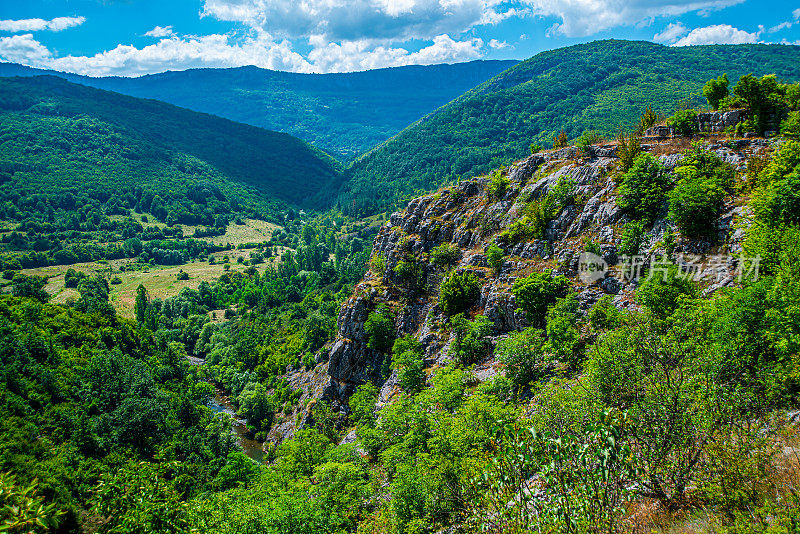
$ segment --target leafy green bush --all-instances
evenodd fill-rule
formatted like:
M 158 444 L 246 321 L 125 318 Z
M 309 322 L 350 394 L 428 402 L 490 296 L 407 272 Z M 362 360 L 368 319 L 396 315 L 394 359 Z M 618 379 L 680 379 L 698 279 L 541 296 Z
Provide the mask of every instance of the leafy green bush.
M 752 202 L 752 206 L 757 219 L 773 228 L 784 224 L 800 224 L 800 141 L 789 141 L 780 147 L 778 152 L 771 161 L 758 176 L 759 189 L 755 192 Z
M 605 295 L 590 309 L 587 315 L 588 322 L 594 331 L 602 331 L 615 328 L 621 323 L 621 315 L 620 311 L 613 303 L 613 297 L 610 295 Z
M 588 154 L 589 147 L 592 145 L 601 143 L 604 139 L 596 130 L 587 130 L 582 133 L 576 140 L 575 144 L 584 154 Z
M 652 269 L 647 277 L 637 290 L 636 295 L 637 300 L 649 309 L 658 317 L 663 319 L 673 314 L 678 307 L 681 298 L 697 298 L 698 290 L 696 284 L 691 280 L 674 265 L 659 266 L 659 270 Z
M 393 269 L 393 271 L 398 278 L 401 285 L 405 286 L 407 290 L 411 293 L 424 289 L 426 284 L 426 274 L 425 267 L 414 255 L 409 253 L 405 258 L 397 263 Z
M 370 256 L 369 264 L 371 271 L 380 276 L 384 276 L 386 269 L 386 265 L 385 256 L 379 253 L 375 253 L 371 258 Z
M 492 243 L 487 250 L 486 254 L 487 262 L 492 269 L 495 275 L 499 274 L 504 262 L 505 253 L 496 243 Z
M 47 283 L 47 278 L 38 276 L 29 276 L 21 273 L 17 273 L 12 280 L 12 293 L 15 297 L 32 298 L 46 303 L 50 297 L 44 289 Z
M 499 200 L 503 198 L 509 186 L 509 181 L 507 177 L 502 174 L 502 170 L 498 169 L 492 173 L 489 184 L 487 186 L 487 192 L 490 200 Z
M 636 134 L 643 135 L 646 130 L 655 125 L 659 122 L 662 118 L 658 113 L 654 112 L 652 105 L 648 104 L 640 117 L 639 122 Z
M 674 171 L 678 178 L 676 186 L 669 194 L 670 205 L 669 216 L 682 232 L 689 237 L 702 237 L 713 238 L 716 231 L 716 223 L 724 204 L 724 199 L 733 186 L 734 170 L 731 165 L 723 161 L 715 154 L 697 147 L 687 154 L 679 167 Z
M 366 383 L 358 387 L 356 391 L 350 398 L 348 402 L 351 414 L 349 418 L 358 426 L 366 426 L 370 427 L 374 426 L 375 418 L 374 410 L 379 391 L 378 387 L 371 383 Z
M 418 341 L 410 334 L 395 340 L 392 351 L 393 355 L 392 362 L 392 368 L 398 370 L 398 378 L 401 386 L 406 392 L 413 393 L 417 392 L 422 388 L 425 383 L 424 360 L 422 349 Z
M 455 271 L 446 276 L 440 285 L 439 302 L 443 312 L 448 316 L 452 316 L 466 311 L 474 304 L 480 293 L 480 282 L 474 272 L 465 270 L 466 271 Z
M 433 264 L 440 267 L 446 267 L 451 265 L 458 260 L 460 253 L 458 246 L 452 243 L 444 242 L 431 250 L 430 257 Z
M 620 161 L 620 167 L 623 172 L 626 172 L 632 168 L 637 157 L 642 153 L 641 138 L 638 133 L 633 133 L 626 137 L 623 132 L 619 132 L 617 139 L 617 155 Z
M 786 119 L 781 122 L 781 134 L 792 139 L 800 139 L 800 111 L 794 111 L 789 113 Z
M 639 254 L 644 235 L 644 223 L 641 221 L 632 221 L 625 224 L 623 230 L 619 252 L 624 255 L 634 255 Z
M 641 219 L 649 223 L 654 221 L 667 197 L 667 192 L 670 186 L 670 180 L 663 166 L 649 153 L 642 153 L 635 159 L 632 167 L 623 175 L 621 185 L 619 186 L 617 202 L 620 207 L 636 219 Z
M 545 337 L 542 330 L 531 327 L 519 332 L 513 332 L 506 338 L 499 341 L 495 349 L 495 355 L 497 359 L 505 367 L 505 374 L 512 382 L 515 389 L 522 388 L 545 375 L 547 360 L 544 349 Z
M 712 108 L 714 110 L 718 110 L 720 103 L 729 93 L 729 81 L 726 73 L 715 79 L 710 79 L 704 86 L 702 92 L 708 103 Z
M 451 347 L 451 353 L 454 357 L 461 365 L 467 365 L 478 362 L 487 355 L 490 346 L 487 338 L 492 332 L 494 325 L 485 315 L 477 315 L 473 321 L 469 321 L 463 314 L 459 314 L 451 318 L 451 322 L 455 338 Z
M 518 308 L 526 313 L 527 319 L 532 324 L 540 323 L 544 318 L 548 306 L 558 298 L 565 296 L 570 285 L 568 279 L 562 275 L 553 276 L 550 269 L 540 273 L 533 273 L 526 277 L 517 279 L 514 283 L 511 290 Z
M 555 304 L 548 310 L 546 318 L 546 328 L 547 338 L 546 351 L 559 361 L 568 364 L 574 369 L 579 369 L 584 351 L 584 344 L 577 326 L 580 317 L 578 299 L 573 293 L 557 300 Z
M 554 217 L 562 209 L 568 205 L 575 203 L 576 199 L 576 185 L 574 180 L 567 176 L 561 176 L 553 187 L 548 191 L 548 195 L 552 200 L 554 207 Z
M 691 137 L 698 131 L 697 112 L 692 109 L 683 109 L 675 112 L 672 117 L 667 119 L 667 125 L 674 127 L 677 133 L 682 136 Z
M 762 134 L 767 127 L 770 115 L 784 108 L 785 88 L 779 84 L 776 75 L 766 75 L 759 78 L 749 74 L 741 77 L 733 89 L 733 93 L 742 100 L 749 110 L 755 131 Z
M 368 337 L 368 348 L 382 352 L 387 352 L 391 348 L 394 341 L 394 320 L 391 312 L 386 305 L 382 304 L 373 312 L 370 312 L 367 319 L 364 324 L 364 330 Z

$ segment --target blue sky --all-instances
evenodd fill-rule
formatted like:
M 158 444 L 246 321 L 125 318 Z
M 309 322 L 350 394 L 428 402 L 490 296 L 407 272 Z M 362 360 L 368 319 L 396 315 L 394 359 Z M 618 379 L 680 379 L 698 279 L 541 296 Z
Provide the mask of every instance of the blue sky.
M 199 67 L 232 67 L 245 65 L 299 72 L 339 72 L 412 64 L 448 63 L 478 59 L 524 59 L 544 50 L 592 40 L 611 38 L 649 40 L 673 46 L 722 43 L 771 43 L 800 44 L 800 1 L 735 0 L 307 0 L 0 0 L 0 60 L 94 76 L 111 75 L 135 76 L 150 73 Z

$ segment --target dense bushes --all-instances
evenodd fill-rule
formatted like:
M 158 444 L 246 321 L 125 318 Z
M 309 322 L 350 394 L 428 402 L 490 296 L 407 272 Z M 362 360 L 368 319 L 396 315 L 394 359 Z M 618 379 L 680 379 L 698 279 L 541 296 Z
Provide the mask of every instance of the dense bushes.
M 618 193 L 617 202 L 620 207 L 629 213 L 635 219 L 641 219 L 648 223 L 653 223 L 667 197 L 667 192 L 671 184 L 669 176 L 661 164 L 651 155 L 645 152 L 636 157 L 631 167 L 622 177 Z
M 563 275 L 553 276 L 551 271 L 547 270 L 540 273 L 533 273 L 526 277 L 518 278 L 514 283 L 511 291 L 515 298 L 516 303 L 519 309 L 526 313 L 527 319 L 531 324 L 540 324 L 544 318 L 548 306 L 558 298 L 563 297 L 570 285 L 568 280 Z
M 439 303 L 445 315 L 450 316 L 466 311 L 474 304 L 479 295 L 480 287 L 480 283 L 477 277 L 472 271 L 454 271 L 445 277 L 440 286 L 439 299 Z
M 697 112 L 692 109 L 683 109 L 675 112 L 673 116 L 667 119 L 667 125 L 672 126 L 679 135 L 690 137 L 698 131 Z
M 368 337 L 368 348 L 382 352 L 387 352 L 391 347 L 394 341 L 394 323 L 392 315 L 390 311 L 385 305 L 381 305 L 376 311 L 370 313 L 364 324 L 364 330 Z
M 716 231 L 716 221 L 722 210 L 725 196 L 732 190 L 734 171 L 730 164 L 724 162 L 713 153 L 697 148 L 689 152 L 674 171 L 677 177 L 675 188 L 669 194 L 670 208 L 669 215 L 684 235 L 692 237 L 704 237 L 714 239 Z
M 545 375 L 546 369 L 545 365 L 547 361 L 544 350 L 545 338 L 542 330 L 534 328 L 528 328 L 522 331 L 510 334 L 508 338 L 500 341 L 495 350 L 495 358 L 505 366 L 505 375 L 510 379 L 516 388 L 521 388 L 526 386 L 531 382 Z

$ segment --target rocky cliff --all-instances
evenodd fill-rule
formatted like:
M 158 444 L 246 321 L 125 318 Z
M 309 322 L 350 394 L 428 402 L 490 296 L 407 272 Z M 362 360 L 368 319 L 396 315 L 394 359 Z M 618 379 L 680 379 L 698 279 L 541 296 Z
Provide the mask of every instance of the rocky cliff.
M 517 310 L 511 288 L 516 278 L 548 269 L 568 277 L 584 311 L 606 294 L 612 294 L 614 304 L 621 308 L 636 306 L 633 296 L 637 281 L 625 279 L 619 265 L 622 228 L 630 219 L 617 204 L 616 195 L 620 173 L 614 144 L 580 149 L 575 147 L 535 154 L 499 172 L 507 179 L 507 188 L 498 199 L 487 193 L 488 176 L 471 179 L 412 200 L 404 211 L 395 213 L 380 229 L 374 241 L 372 266 L 339 313 L 337 337 L 327 351 L 327 357 L 314 372 L 317 381 L 296 380 L 296 384 L 308 390 L 307 397 L 324 398 L 345 412 L 348 397 L 359 384 L 370 381 L 383 385 L 378 405 L 388 402 L 398 390 L 396 374 L 381 375 L 384 359 L 392 356 L 370 349 L 364 325 L 370 312 L 383 304 L 393 311 L 395 335 L 413 334 L 425 350 L 427 367 L 442 365 L 452 358 L 449 353 L 452 337 L 438 301 L 439 286 L 448 269 L 473 271 L 481 283 L 480 295 L 469 314 L 484 314 L 494 323 L 494 341 L 509 332 L 529 326 L 523 313 Z M 681 263 L 683 255 L 735 254 L 740 251 L 747 214 L 731 199 L 717 223 L 718 239 L 713 243 L 683 238 L 665 217 L 666 209 L 644 235 L 641 255 L 649 257 L 666 254 L 662 240 L 668 230 L 676 236 L 672 258 Z M 574 202 L 562 207 L 537 239 L 513 241 L 502 234 L 521 218 L 526 205 L 548 194 L 562 179 L 574 183 Z M 773 142 L 761 139 L 710 141 L 705 147 L 740 170 L 746 167 L 748 158 L 770 149 Z M 678 166 L 689 143 L 685 139 L 672 139 L 643 146 L 669 170 Z M 603 275 L 590 281 L 579 275 L 579 261 L 589 242 L 610 268 Z M 735 282 L 735 258 L 706 276 L 706 292 Z M 431 262 L 431 251 L 444 242 L 457 246 L 458 258 L 446 269 Z M 499 366 L 490 355 L 472 369 L 479 381 L 499 373 Z M 489 267 L 486 251 L 494 243 L 504 251 L 503 264 L 496 270 Z M 418 272 L 416 283 L 411 283 L 395 270 L 400 262 L 413 262 Z

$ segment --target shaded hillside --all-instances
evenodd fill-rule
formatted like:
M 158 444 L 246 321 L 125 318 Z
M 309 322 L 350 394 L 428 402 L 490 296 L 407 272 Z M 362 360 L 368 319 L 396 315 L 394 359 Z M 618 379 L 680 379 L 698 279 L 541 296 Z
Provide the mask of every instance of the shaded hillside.
M 668 47 L 652 43 L 611 40 L 579 45 L 541 53 L 496 76 L 411 126 L 392 139 L 356 161 L 349 172 L 349 182 L 340 198 L 341 206 L 354 212 L 368 213 L 386 209 L 404 195 L 417 191 L 429 190 L 448 180 L 478 175 L 528 154 L 531 142 L 550 147 L 553 136 L 563 129 L 571 139 L 591 128 L 609 135 L 637 120 L 646 105 L 651 104 L 657 112 L 670 113 L 685 99 L 700 100 L 698 94 L 706 80 L 726 72 L 732 81 L 747 73 L 762 74 L 773 73 L 786 80 L 800 80 L 800 46 L 759 45 Z
M 143 98 L 152 98 L 194 110 L 213 114 L 236 121 L 290 134 L 305 140 L 342 159 L 353 158 L 391 137 L 421 117 L 495 75 L 514 65 L 517 61 L 474 61 L 450 65 L 412 66 L 372 70 L 363 72 L 331 74 L 303 74 L 273 71 L 252 67 L 225 69 L 196 69 L 178 72 L 168 72 L 136 78 L 113 77 L 95 78 L 35 69 L 13 64 L 0 64 L 0 76 L 25 76 L 44 73 L 59 76 L 74 82 Z
M 35 190 L 80 187 L 91 182 L 107 188 L 153 187 L 161 194 L 173 192 L 174 180 L 213 179 L 236 188 L 246 185 L 262 196 L 307 206 L 339 174 L 334 160 L 306 143 L 287 134 L 273 132 L 150 100 L 144 100 L 86 87 L 49 77 L 0 79 L 0 122 L 3 137 L 0 147 L 5 180 L 21 178 L 20 187 Z

